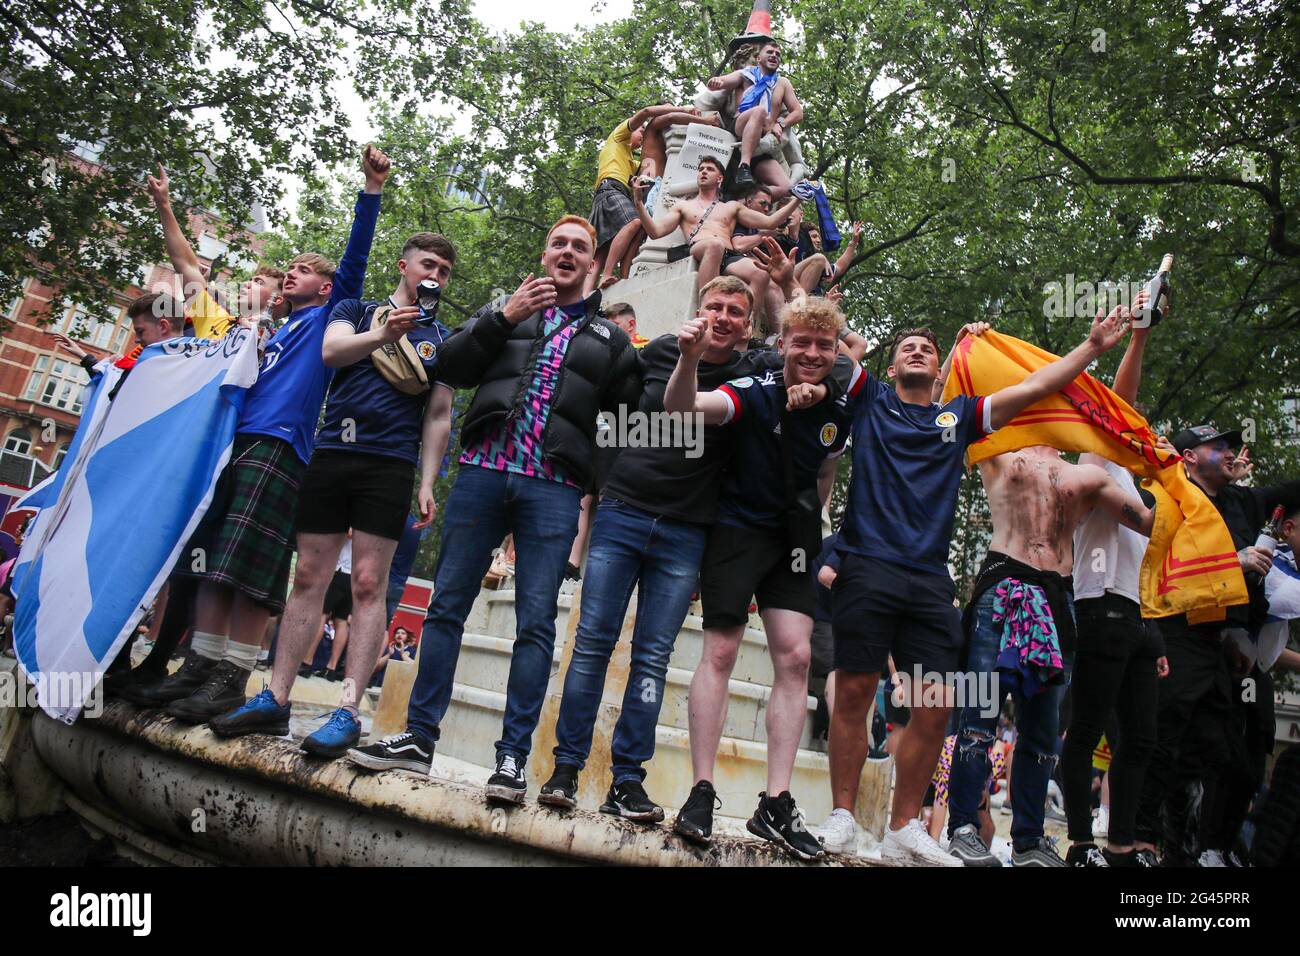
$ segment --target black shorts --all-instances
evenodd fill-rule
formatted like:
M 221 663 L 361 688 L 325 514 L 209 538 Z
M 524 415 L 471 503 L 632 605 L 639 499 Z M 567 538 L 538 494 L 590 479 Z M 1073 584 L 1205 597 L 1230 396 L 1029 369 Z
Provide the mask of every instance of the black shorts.
M 835 668 L 858 673 L 880 672 L 892 653 L 897 670 L 912 675 L 914 668 L 945 676 L 956 672 L 963 640 L 959 613 L 953 602 L 956 588 L 947 574 L 922 572 L 890 562 L 845 552 L 832 591 Z
M 410 508 L 415 469 L 412 463 L 397 458 L 323 448 L 314 453 L 301 484 L 296 527 L 297 533 L 320 534 L 346 533 L 350 529 L 393 540 L 400 540 Z
M 327 589 L 322 612 L 332 619 L 346 619 L 352 612 L 352 602 L 351 575 L 341 570 L 336 570 Z
M 700 582 L 704 628 L 718 628 L 744 625 L 748 620 L 748 608 L 752 597 L 756 597 L 759 609 L 777 608 L 791 610 L 813 617 L 816 606 L 815 583 L 810 569 L 795 570 L 796 562 L 784 528 L 774 529 L 716 524 L 710 529 L 702 564 Z
M 728 267 L 735 262 L 747 259 L 747 254 L 738 252 L 733 249 L 729 249 L 724 251 L 722 260 L 720 266 L 720 273 L 725 274 Z

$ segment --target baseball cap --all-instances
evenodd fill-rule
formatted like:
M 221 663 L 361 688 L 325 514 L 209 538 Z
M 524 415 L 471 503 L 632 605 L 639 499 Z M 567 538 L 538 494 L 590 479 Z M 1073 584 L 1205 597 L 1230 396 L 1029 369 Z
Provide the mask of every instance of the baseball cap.
M 1241 430 L 1221 431 L 1212 425 L 1205 424 L 1188 428 L 1179 433 L 1172 439 L 1172 443 L 1180 454 L 1191 448 L 1222 438 L 1226 440 L 1230 447 L 1239 448 L 1242 443 L 1242 434 Z

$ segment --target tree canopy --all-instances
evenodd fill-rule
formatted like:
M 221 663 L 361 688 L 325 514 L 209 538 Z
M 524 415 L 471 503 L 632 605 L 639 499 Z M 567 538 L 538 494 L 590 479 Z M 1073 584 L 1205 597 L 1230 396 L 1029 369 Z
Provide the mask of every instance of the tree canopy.
M 785 67 L 808 113 L 800 129 L 806 155 L 842 223 L 865 221 L 864 242 L 843 285 L 851 324 L 877 342 L 903 326 L 930 325 L 947 341 L 962 323 L 982 318 L 1053 351 L 1066 351 L 1086 334 L 1098 288 L 1146 279 L 1166 252 L 1175 252 L 1172 318 L 1151 336 L 1140 405 L 1158 427 L 1207 420 L 1253 426 L 1257 475 L 1294 474 L 1300 462 L 1282 401 L 1300 392 L 1300 233 L 1296 149 L 1300 126 L 1300 8 L 1280 0 L 1187 3 L 1173 0 L 945 0 L 921 6 L 899 0 L 786 1 L 775 4 L 775 25 L 787 40 Z M 533 23 L 503 35 L 487 31 L 458 0 L 407 6 L 394 0 L 256 2 L 155 4 L 137 0 L 76 0 L 60 5 L 18 0 L 0 13 L 8 48 L 24 51 L 0 91 L 0 115 L 15 173 L 0 183 L 6 229 L 0 283 L 14 280 L 30 253 L 86 287 L 113 280 L 131 255 L 158 252 L 137 182 L 157 157 L 188 172 L 186 200 L 223 209 L 238 223 L 254 199 L 273 203 L 285 172 L 307 177 L 295 222 L 283 226 L 269 252 L 341 249 L 350 214 L 354 160 L 330 80 L 346 77 L 372 106 L 378 141 L 396 163 L 369 278 L 371 292 L 388 292 L 401 239 L 423 228 L 445 232 L 461 251 L 444 318 L 453 322 L 534 267 L 546 226 L 564 212 L 588 213 L 600 144 L 619 121 L 659 99 L 688 102 L 699 82 L 722 69 L 726 44 L 747 21 L 749 0 L 636 0 L 631 16 L 558 34 Z M 42 163 L 74 141 L 104 141 L 107 176 L 60 174 L 57 189 L 41 187 Z M 106 226 L 105 211 L 123 209 L 124 232 Z M 1118 349 L 1095 370 L 1107 380 L 1118 362 Z M 24 244 L 44 222 L 45 244 Z M 867 361 L 884 371 L 879 349 Z

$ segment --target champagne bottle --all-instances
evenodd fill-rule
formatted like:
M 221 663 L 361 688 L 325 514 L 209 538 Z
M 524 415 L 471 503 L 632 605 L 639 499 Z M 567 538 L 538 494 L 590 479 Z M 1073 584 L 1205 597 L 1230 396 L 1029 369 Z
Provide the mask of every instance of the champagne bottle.
M 1161 321 L 1168 309 L 1170 286 L 1170 275 L 1174 258 L 1172 253 L 1164 256 L 1157 272 L 1146 285 L 1148 300 L 1146 307 L 1138 312 L 1138 321 L 1134 324 L 1138 327 L 1153 327 Z
M 1273 554 L 1282 536 L 1281 528 L 1285 515 L 1285 508 L 1281 504 L 1274 509 L 1269 521 L 1261 531 L 1254 545 L 1257 549 Z

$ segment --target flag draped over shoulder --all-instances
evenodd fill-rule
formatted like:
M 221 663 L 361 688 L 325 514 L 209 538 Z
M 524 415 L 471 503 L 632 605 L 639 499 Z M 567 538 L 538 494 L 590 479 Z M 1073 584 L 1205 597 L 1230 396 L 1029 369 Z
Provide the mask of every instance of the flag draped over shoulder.
M 1110 459 L 1145 479 L 1143 485 L 1157 500 L 1154 529 L 1141 567 L 1140 584 L 1143 616 L 1158 618 L 1187 612 L 1190 622 L 1223 620 L 1225 607 L 1248 602 L 1245 584 L 1229 531 L 1210 499 L 1187 478 L 1178 455 L 1156 449 L 1156 436 L 1142 416 L 1110 389 L 1085 372 L 1064 389 L 1022 411 L 1009 424 L 968 447 L 968 460 L 973 464 L 997 455 L 1040 444 L 1071 452 L 1092 452 Z M 943 398 L 945 402 L 957 394 L 987 395 L 1014 384 L 1059 357 L 1016 338 L 990 331 L 980 336 L 966 336 L 957 346 Z
M 256 380 L 258 363 L 255 335 L 241 328 L 218 341 L 189 338 L 170 339 L 144 349 L 112 401 L 108 398 L 126 370 L 111 365 L 91 383 L 78 429 L 60 470 L 23 499 L 22 506 L 40 509 L 25 538 L 14 572 L 15 648 L 23 671 L 36 686 L 40 705 L 51 717 L 70 722 L 79 714 L 99 678 L 145 614 L 211 500 L 216 481 L 229 458 L 235 429 L 247 389 Z

